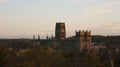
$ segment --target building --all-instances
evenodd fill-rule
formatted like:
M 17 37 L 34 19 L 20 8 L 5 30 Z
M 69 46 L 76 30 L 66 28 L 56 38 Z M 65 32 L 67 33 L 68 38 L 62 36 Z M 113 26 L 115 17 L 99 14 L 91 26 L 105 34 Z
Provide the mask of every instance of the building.
M 56 23 L 55 34 L 55 39 L 58 40 L 64 40 L 66 38 L 66 34 L 65 23 Z
M 81 31 L 76 31 L 74 36 L 66 38 L 66 32 L 65 23 L 61 22 L 63 23 L 58 22 L 60 23 L 56 23 L 55 32 L 55 37 L 53 37 L 50 39 L 43 39 L 45 40 L 41 39 L 40 42 L 43 46 L 44 45 L 50 46 L 54 48 L 59 48 L 63 50 L 70 51 L 77 50 L 78 52 L 78 49 L 81 53 L 83 50 L 89 50 L 89 49 L 91 45 L 91 31 L 86 31 L 88 30 L 84 31 L 85 30 Z
M 83 31 L 85 30 L 81 31 L 82 30 L 78 31 L 78 33 L 76 30 L 76 33 L 75 38 L 77 42 L 76 42 L 78 45 L 80 51 L 89 49 L 91 45 L 91 31 Z

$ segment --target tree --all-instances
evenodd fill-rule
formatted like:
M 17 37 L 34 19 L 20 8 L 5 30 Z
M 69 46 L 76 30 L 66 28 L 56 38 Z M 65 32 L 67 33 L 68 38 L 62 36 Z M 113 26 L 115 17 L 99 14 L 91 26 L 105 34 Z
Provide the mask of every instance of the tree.
M 9 55 L 7 51 L 8 50 L 3 49 L 5 48 L 0 48 L 0 67 L 2 67 L 6 66 L 9 60 Z

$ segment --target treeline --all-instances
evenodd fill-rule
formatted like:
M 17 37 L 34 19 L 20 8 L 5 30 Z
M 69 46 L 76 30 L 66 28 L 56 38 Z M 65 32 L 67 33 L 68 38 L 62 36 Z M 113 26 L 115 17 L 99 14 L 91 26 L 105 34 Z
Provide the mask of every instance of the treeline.
M 97 36 L 92 36 L 92 42 L 103 43 L 107 42 L 106 41 L 106 40 L 109 41 L 110 44 L 115 45 L 120 45 L 120 36 L 103 36 L 95 35 Z
M 0 39 L 0 46 L 3 45 L 8 47 L 11 48 L 23 49 L 26 48 L 34 43 L 33 40 L 29 39 Z
M 0 67 L 111 67 L 111 65 L 109 59 L 105 58 L 106 57 L 110 56 L 106 53 L 102 56 L 99 55 L 96 51 L 92 50 L 88 51 L 90 52 L 85 52 L 81 53 L 78 51 L 67 52 L 60 50 L 54 50 L 51 48 L 45 47 L 41 47 L 38 49 L 31 49 L 25 52 L 20 53 L 19 55 L 15 55 L 8 52 L 3 49 L 0 49 Z M 115 55 L 114 60 L 115 58 L 116 64 L 117 65 L 119 65 L 120 61 L 119 55 Z

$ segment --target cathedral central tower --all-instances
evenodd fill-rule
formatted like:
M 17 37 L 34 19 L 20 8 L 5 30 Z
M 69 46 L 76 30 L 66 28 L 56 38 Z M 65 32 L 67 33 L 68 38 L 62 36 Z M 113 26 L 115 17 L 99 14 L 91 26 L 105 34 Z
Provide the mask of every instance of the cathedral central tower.
M 65 23 L 61 22 L 60 23 L 56 23 L 55 34 L 55 39 L 58 40 L 64 40 L 66 38 L 66 34 Z

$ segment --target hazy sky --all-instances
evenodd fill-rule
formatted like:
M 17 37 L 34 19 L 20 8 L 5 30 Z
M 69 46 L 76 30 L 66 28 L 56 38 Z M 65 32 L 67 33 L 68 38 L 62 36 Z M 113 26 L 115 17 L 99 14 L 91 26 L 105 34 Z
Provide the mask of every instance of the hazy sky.
M 57 22 L 65 22 L 66 24 L 67 36 L 71 36 L 75 34 L 75 30 L 80 30 L 78 29 L 84 30 L 82 29 L 87 30 L 85 29 L 91 30 L 93 35 L 120 35 L 120 0 L 0 0 L 0 38 L 6 37 L 5 38 L 24 37 L 29 37 L 33 35 L 31 34 L 39 34 L 43 36 L 41 37 L 45 37 L 47 34 L 51 35 L 53 34 L 54 36 L 55 24 Z

